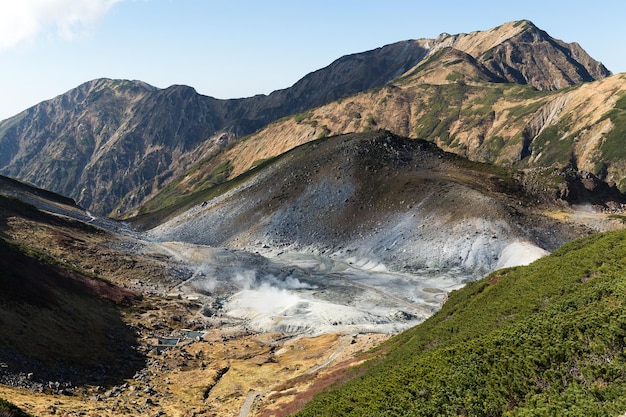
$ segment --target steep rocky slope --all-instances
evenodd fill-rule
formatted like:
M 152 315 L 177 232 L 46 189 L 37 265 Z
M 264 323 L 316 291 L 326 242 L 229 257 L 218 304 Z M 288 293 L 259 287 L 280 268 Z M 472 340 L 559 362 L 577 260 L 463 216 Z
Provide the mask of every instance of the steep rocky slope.
M 555 90 L 571 85 L 606 78 L 610 73 L 603 65 L 592 58 L 576 43 L 569 44 L 552 37 L 527 20 L 506 23 L 489 31 L 475 32 L 468 35 L 440 35 L 438 48 L 451 47 L 462 51 L 472 56 L 494 74 L 512 83 L 527 84 L 541 90 Z
M 230 179 L 237 176 L 256 164 L 280 154 L 300 144 L 328 135 L 385 129 L 403 136 L 431 140 L 444 149 L 475 160 L 519 167 L 570 167 L 576 170 L 591 172 L 603 180 L 616 183 L 623 191 L 626 185 L 622 182 L 626 175 L 620 143 L 626 126 L 623 122 L 623 97 L 626 86 L 624 74 L 603 78 L 607 72 L 588 69 L 601 80 L 554 91 L 536 90 L 550 86 L 534 83 L 530 79 L 559 79 L 550 69 L 565 75 L 563 51 L 570 51 L 566 56 L 579 56 L 551 38 L 527 21 L 507 24 L 490 31 L 456 36 L 442 35 L 425 59 L 402 76 L 381 87 L 347 97 L 290 117 L 284 118 L 239 141 L 230 148 L 197 164 L 182 177 L 175 180 L 150 205 L 167 204 L 164 198 L 208 187 L 207 180 L 213 180 L 216 168 L 228 166 Z M 527 53 L 515 55 L 526 63 L 541 59 L 546 69 L 537 64 L 518 68 L 518 73 L 528 75 L 528 80 L 508 80 L 502 71 L 495 67 L 493 58 L 483 52 L 500 48 L 500 44 L 513 45 Z M 591 78 L 577 78 L 572 75 L 569 79 L 586 80 Z
M 69 196 L 99 214 L 107 214 L 113 210 L 123 211 L 141 202 L 144 197 L 157 190 L 173 176 L 179 175 L 195 161 L 218 152 L 234 138 L 250 133 L 274 120 L 390 81 L 417 63 L 428 51 L 417 41 L 405 41 L 371 51 L 340 58 L 329 66 L 308 75 L 288 89 L 276 91 L 268 96 L 260 95 L 243 99 L 221 100 L 197 94 L 192 87 L 173 86 L 161 91 L 140 81 L 96 79 L 53 99 L 42 103 L 0 123 L 0 171 L 5 174 Z
M 273 254 L 284 252 L 299 252 L 320 254 L 362 267 L 366 265 L 400 271 L 458 270 L 477 276 L 496 267 L 506 247 L 518 245 L 521 254 L 524 243 L 551 250 L 587 230 L 558 222 L 538 214 L 537 201 L 542 193 L 529 193 L 509 172 L 444 153 L 431 143 L 399 137 L 384 131 L 320 139 L 299 147 L 263 167 L 256 168 L 231 190 L 210 198 L 210 191 L 188 197 L 192 206 L 185 212 L 152 230 L 151 234 L 160 239 L 245 249 Z
M 251 133 L 277 119 L 386 84 L 400 76 L 415 83 L 433 83 L 445 73 L 445 80 L 461 81 L 465 79 L 528 84 L 544 91 L 605 77 L 610 74 L 602 65 L 591 58 L 576 44 L 569 45 L 554 39 L 526 20 L 506 24 L 488 31 L 400 42 L 370 51 L 343 57 L 324 68 L 306 76 L 292 87 L 272 93 L 243 99 L 219 100 L 197 94 L 191 87 L 174 86 L 161 91 L 139 81 L 95 80 L 23 112 L 0 123 L 0 172 L 66 195 L 98 214 L 121 214 L 137 206 L 184 172 L 199 160 L 208 160 L 222 153 L 234 139 Z M 308 120 L 314 129 L 306 132 L 308 138 L 376 125 L 401 124 L 406 131 L 393 130 L 407 136 L 425 136 L 413 131 L 410 121 L 421 114 L 407 112 L 415 101 L 431 107 L 430 101 L 438 93 L 427 90 L 408 97 L 392 95 L 392 102 L 405 102 L 404 109 L 386 123 L 378 112 L 383 95 L 363 109 L 355 108 L 347 115 L 335 114 L 330 120 Z M 299 137 L 277 138 L 275 156 L 303 139 Z M 232 174 L 228 169 L 217 173 L 213 181 L 220 181 Z M 219 165 L 208 162 L 209 174 Z M 264 157 L 258 154 L 246 156 L 254 160 Z M 380 89 L 365 95 L 380 94 Z M 336 123 L 346 125 L 343 131 Z

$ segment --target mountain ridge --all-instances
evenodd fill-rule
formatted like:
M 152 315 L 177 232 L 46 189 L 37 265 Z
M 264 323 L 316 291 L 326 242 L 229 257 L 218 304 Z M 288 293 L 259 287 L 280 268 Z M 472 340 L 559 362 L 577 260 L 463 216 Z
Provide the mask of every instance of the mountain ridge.
M 441 46 L 450 46 L 465 52 L 484 62 L 485 66 L 499 76 L 511 82 L 530 85 L 541 90 L 556 90 L 569 85 L 601 79 L 612 74 L 602 64 L 594 60 L 576 43 L 569 44 L 553 38 L 528 20 L 522 20 L 506 23 L 489 31 L 479 32 L 473 32 L 467 35 L 454 35 L 442 34 Z M 548 62 L 544 62 L 534 59 L 533 49 L 541 49 L 552 59 Z M 495 40 L 486 36 L 493 31 L 501 33 Z M 567 62 L 572 66 L 562 65 Z M 531 62 L 525 62 L 529 57 Z
M 626 198 L 610 180 L 619 161 L 624 79 L 614 75 L 589 84 L 563 51 L 579 52 L 550 38 L 526 20 L 479 33 L 440 36 L 437 41 L 408 41 L 336 60 L 332 71 L 313 74 L 296 89 L 269 96 L 224 101 L 200 95 L 191 87 L 179 85 L 160 90 L 138 81 L 96 79 L 35 109 L 0 124 L 0 152 L 16 171 L 45 178 L 76 194 L 78 203 L 107 212 L 125 212 L 134 226 L 153 227 L 148 231 L 130 230 L 114 221 L 93 216 L 74 201 L 0 176 L 0 223 L 0 280 L 8 290 L 0 294 L 0 324 L 7 336 L 0 343 L 1 396 L 38 413 L 111 415 L 198 414 L 225 415 L 250 414 L 286 413 L 285 402 L 322 383 L 329 373 L 341 374 L 372 354 L 382 364 L 364 386 L 330 403 L 330 409 L 308 415 L 421 412 L 480 415 L 488 404 L 493 415 L 506 413 L 533 395 L 528 404 L 604 402 L 620 388 L 621 366 L 626 320 L 620 309 L 622 258 L 624 233 L 595 237 L 558 249 L 566 241 L 601 230 L 624 227 Z M 32 361 L 11 356 L 12 347 L 33 359 L 64 353 L 86 360 L 86 366 L 121 363 L 114 375 L 87 369 L 77 386 L 69 364 L 54 376 Z M 69 286 L 64 277 L 107 288 L 121 305 L 74 300 L 62 292 Z M 302 104 L 308 91 L 322 101 L 365 86 L 350 78 L 358 73 L 375 85 L 385 78 L 385 67 L 392 81 L 308 109 Z M 361 354 L 388 335 L 417 324 L 443 307 L 443 311 L 419 329 L 399 335 L 377 353 Z M 545 255 L 555 249 L 554 257 L 532 264 L 532 280 L 518 267 Z M 257 128 L 282 112 L 287 103 L 302 111 Z M 72 327 L 70 332 L 52 330 L 40 317 Z M 60 306 L 50 314 L 30 307 L 35 304 Z M 499 268 L 506 268 L 457 292 L 469 282 Z M 596 169 L 591 156 L 599 154 L 607 164 Z M 547 79 L 576 84 L 561 89 Z M 38 140 L 15 140 L 22 131 Z M 541 320 L 517 320 L 528 312 Z
M 552 92 L 538 92 L 523 86 L 512 84 L 495 84 L 441 79 L 437 72 L 432 75 L 426 68 L 414 76 L 410 74 L 389 85 L 317 108 L 298 116 L 277 121 L 236 144 L 214 162 L 228 160 L 233 167 L 231 175 L 235 176 L 249 169 L 257 159 L 269 158 L 297 145 L 324 135 L 385 129 L 403 136 L 431 140 L 445 150 L 462 155 L 474 160 L 521 168 L 566 167 L 571 164 L 577 170 L 590 172 L 624 190 L 626 173 L 619 145 L 624 126 L 623 121 L 623 99 L 617 99 L 626 95 L 626 76 L 622 73 L 602 80 Z M 203 171 L 202 166 L 198 166 L 198 171 L 189 171 L 185 183 L 188 188 Z M 441 84 L 421 84 L 421 77 L 440 80 Z M 437 59 L 454 58 L 456 53 L 446 55 L 445 49 Z M 443 74 L 454 74 L 460 63 L 446 67 L 454 70 Z
M 379 87 L 408 72 L 432 55 L 435 46 L 449 43 L 460 50 L 479 51 L 480 42 L 494 49 L 486 39 L 500 36 L 511 45 L 527 42 L 521 54 L 540 53 L 545 47 L 545 37 L 525 39 L 523 34 L 538 30 L 526 20 L 506 24 L 488 31 L 441 37 L 437 40 L 423 40 L 402 41 L 369 51 L 341 57 L 326 67 L 308 74 L 290 88 L 242 99 L 222 100 L 197 94 L 192 87 L 174 86 L 159 91 L 140 81 L 95 80 L 48 101 L 44 102 L 0 123 L 0 173 L 73 197 L 78 203 L 101 215 L 120 214 L 133 209 L 191 167 L 196 161 L 209 159 L 225 150 L 240 137 L 256 131 L 274 120 L 311 109 L 328 102 Z M 610 73 L 581 50 L 577 50 L 567 59 L 561 57 L 569 46 L 563 43 L 560 49 L 552 48 L 550 53 L 560 53 L 560 58 L 546 70 L 538 58 L 530 66 L 522 67 L 505 52 L 474 57 L 485 69 L 490 64 L 490 70 L 500 82 L 515 74 L 522 74 L 514 80 L 549 89 L 556 85 L 536 81 L 560 73 L 569 74 L 582 65 L 597 78 L 604 77 Z M 583 82 L 588 78 L 569 76 L 561 79 L 564 84 Z M 573 55 L 582 57 L 583 64 L 572 59 Z M 550 45 L 557 45 L 551 38 L 547 38 Z

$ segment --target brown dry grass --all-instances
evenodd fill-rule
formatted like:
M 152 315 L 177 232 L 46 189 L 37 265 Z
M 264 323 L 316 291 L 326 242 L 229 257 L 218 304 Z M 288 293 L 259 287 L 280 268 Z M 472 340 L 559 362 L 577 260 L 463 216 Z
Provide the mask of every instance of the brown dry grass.
M 364 372 L 366 368 L 354 368 L 368 361 L 385 354 L 386 348 L 375 351 L 370 350 L 385 341 L 390 336 L 381 334 L 370 334 L 368 335 L 361 335 L 353 338 L 351 343 L 343 347 L 335 360 L 328 367 L 320 369 L 312 373 L 305 373 L 292 379 L 287 380 L 275 387 L 266 395 L 258 401 L 255 410 L 254 417 L 282 417 L 290 415 L 300 410 L 315 394 L 332 386 L 346 381 Z
M 169 416 L 237 416 L 248 393 L 274 387 L 277 392 L 263 400 L 256 407 L 256 415 L 266 413 L 265 408 L 275 407 L 292 409 L 283 404 L 291 403 L 299 404 L 313 393 L 340 379 L 348 368 L 362 362 L 367 356 L 362 354 L 362 350 L 367 349 L 387 337 L 374 335 L 362 336 L 356 344 L 342 345 L 343 338 L 332 334 L 315 337 L 301 337 L 285 341 L 275 334 L 248 335 L 244 333 L 234 334 L 216 329 L 211 331 L 200 342 L 191 342 L 187 345 L 149 354 L 150 381 L 145 384 L 131 379 L 125 381 L 130 385 L 118 396 L 108 398 L 94 387 L 86 387 L 86 392 L 68 396 L 35 393 L 15 388 L 0 386 L 0 397 L 5 398 L 27 411 L 39 416 L 60 415 L 112 416 L 125 415 L 153 416 L 160 411 Z M 340 356 L 342 363 L 331 369 L 322 369 L 308 375 L 309 370 L 327 359 L 339 346 L 344 349 Z M 175 307 L 166 305 L 167 310 Z
M 126 252 L 114 249 L 117 238 L 106 232 L 95 230 L 84 230 L 67 226 L 63 227 L 56 225 L 25 219 L 21 217 L 9 217 L 6 222 L 8 228 L 5 233 L 7 237 L 18 243 L 46 254 L 71 266 L 127 288 L 133 288 L 132 282 L 138 280 L 157 283 L 165 283 L 169 281 L 165 271 L 164 264 L 157 258 L 134 256 Z
M 387 335 L 359 335 L 354 343 L 343 345 L 343 338 L 338 335 L 325 335 L 312 338 L 303 337 L 285 341 L 275 334 L 253 334 L 223 328 L 210 330 L 203 340 L 160 352 L 154 351 L 147 354 L 150 376 L 147 381 L 125 380 L 129 386 L 117 396 L 107 397 L 93 386 L 71 396 L 40 394 L 0 385 L 0 396 L 36 415 L 70 415 L 74 413 L 104 416 L 131 415 L 155 415 L 159 410 L 170 416 L 214 415 L 221 416 L 237 415 L 248 393 L 272 389 L 256 401 L 254 416 L 281 416 L 299 409 L 316 393 L 353 375 L 349 370 L 371 357 L 365 352 L 381 343 Z M 12 239 L 84 270 L 92 272 L 120 285 L 132 285 L 132 280 L 151 280 L 155 282 L 167 282 L 158 257 L 138 257 L 115 250 L 110 235 L 68 227 L 60 227 L 12 216 L 6 221 L 4 233 Z M 149 350 L 156 331 L 167 332 L 184 327 L 185 319 L 196 317 L 200 307 L 184 300 L 175 300 L 145 294 L 142 301 L 123 312 L 123 320 L 138 329 L 140 343 Z M 310 371 L 330 357 L 341 346 L 341 352 L 329 366 Z

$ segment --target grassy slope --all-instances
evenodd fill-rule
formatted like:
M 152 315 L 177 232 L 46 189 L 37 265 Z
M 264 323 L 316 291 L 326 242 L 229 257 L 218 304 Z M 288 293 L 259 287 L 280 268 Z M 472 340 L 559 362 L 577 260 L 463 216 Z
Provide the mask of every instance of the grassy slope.
M 90 226 L 81 226 L 45 213 L 17 199 L 0 196 L 0 332 L 3 336 L 0 342 L 0 362 L 9 363 L 13 372 L 35 372 L 34 379 L 45 377 L 30 369 L 29 361 L 23 362 L 16 359 L 16 355 L 46 367 L 56 364 L 70 363 L 77 367 L 98 367 L 103 363 L 111 366 L 110 378 L 132 375 L 135 369 L 133 346 L 136 342 L 134 333 L 122 320 L 120 310 L 122 306 L 133 302 L 135 294 L 99 279 L 93 275 L 24 245 L 12 241 L 4 234 L 9 218 L 21 217 L 45 224 L 70 227 L 83 227 L 75 233 L 95 232 Z M 73 382 L 89 382 L 89 372 L 83 375 L 82 371 L 71 375 Z M 65 377 L 61 368 L 56 376 L 55 372 L 47 372 L 61 380 Z
M 393 347 L 385 358 L 362 375 L 310 402 L 300 416 L 376 416 L 479 415 L 490 416 L 509 415 L 530 416 L 553 415 L 617 415 L 626 411 L 626 311 L 623 306 L 626 295 L 626 231 L 596 235 L 573 242 L 530 266 L 500 271 L 451 294 L 441 311 L 423 324 L 392 339 Z

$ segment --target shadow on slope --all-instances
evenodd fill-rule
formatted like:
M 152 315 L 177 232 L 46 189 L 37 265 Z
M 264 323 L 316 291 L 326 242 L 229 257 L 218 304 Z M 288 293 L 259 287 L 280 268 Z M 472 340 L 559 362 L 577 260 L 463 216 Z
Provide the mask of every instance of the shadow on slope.
M 26 247 L 11 242 L 4 235 L 7 220 L 11 217 L 18 216 L 51 224 L 62 219 L 39 211 L 35 208 L 18 200 L 0 196 L 0 317 L 0 361 L 3 365 L 0 369 L 0 383 L 57 391 L 71 386 L 115 384 L 134 375 L 137 370 L 143 368 L 144 362 L 136 351 L 137 342 L 135 332 L 122 321 L 121 309 L 132 304 L 137 296 L 131 292 L 104 281 L 72 266 Z
M 31 415 L 26 413 L 22 410 L 16 406 L 1 398 L 0 399 L 0 417 L 28 417 Z

